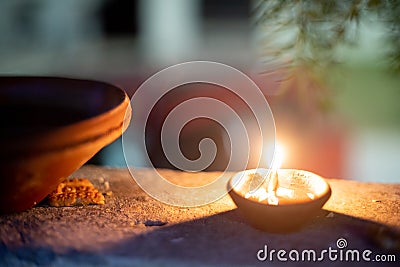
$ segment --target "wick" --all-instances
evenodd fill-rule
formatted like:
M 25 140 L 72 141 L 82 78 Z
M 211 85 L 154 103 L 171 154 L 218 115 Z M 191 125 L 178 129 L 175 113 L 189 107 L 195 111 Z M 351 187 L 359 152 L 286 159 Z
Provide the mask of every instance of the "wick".
M 278 172 L 275 168 L 275 170 L 270 172 L 268 182 L 263 185 L 262 187 L 252 191 L 246 193 L 245 198 L 254 198 L 258 200 L 260 202 L 266 201 L 269 205 L 278 205 L 279 201 L 277 194 L 278 189 L 279 185 Z
M 278 173 L 276 169 L 274 173 L 273 176 L 271 171 L 270 178 L 268 184 L 267 191 L 270 192 L 276 192 L 279 184 L 278 177 Z
M 273 175 L 271 172 L 270 178 L 268 184 L 267 191 L 268 199 L 267 199 L 269 204 L 274 205 L 278 205 L 279 201 L 278 197 L 277 196 L 277 190 L 279 185 L 278 176 L 278 172 L 276 169 Z

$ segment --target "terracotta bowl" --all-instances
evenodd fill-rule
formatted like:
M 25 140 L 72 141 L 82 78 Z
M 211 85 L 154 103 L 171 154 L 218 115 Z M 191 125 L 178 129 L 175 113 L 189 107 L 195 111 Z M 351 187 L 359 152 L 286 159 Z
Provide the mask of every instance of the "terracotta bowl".
M 102 148 L 119 137 L 129 124 L 131 111 L 129 98 L 124 91 L 114 86 L 101 82 L 63 78 L 43 77 L 0 77 L 0 123 L 1 127 L 0 144 L 0 213 L 16 212 L 28 209 L 40 201 L 49 193 L 64 179 L 80 167 Z
M 321 177 L 313 173 L 301 170 L 285 169 L 279 170 L 279 184 L 284 187 L 291 188 L 300 191 L 306 191 L 314 195 L 313 199 L 309 199 L 302 197 L 295 197 L 287 203 L 275 205 L 265 204 L 253 199 L 245 198 L 246 193 L 250 191 L 250 185 L 254 176 L 255 170 L 249 170 L 237 173 L 232 177 L 228 183 L 229 194 L 237 206 L 239 211 L 252 226 L 263 231 L 280 233 L 296 231 L 319 212 L 331 195 L 331 190 L 329 184 Z M 257 172 L 267 176 L 268 169 L 258 169 Z

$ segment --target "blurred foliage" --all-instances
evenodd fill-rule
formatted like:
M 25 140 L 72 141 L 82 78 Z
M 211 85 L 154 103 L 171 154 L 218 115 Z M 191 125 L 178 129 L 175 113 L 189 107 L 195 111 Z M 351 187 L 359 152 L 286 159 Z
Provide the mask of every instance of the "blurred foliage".
M 327 1 L 313 0 L 261 0 L 256 3 L 253 13 L 254 20 L 262 35 L 260 41 L 262 54 L 261 58 L 266 68 L 265 73 L 273 72 L 279 69 L 286 71 L 291 76 L 284 80 L 300 83 L 306 86 L 314 87 L 318 92 L 320 102 L 316 104 L 324 109 L 329 106 L 328 95 L 330 91 L 323 87 L 328 77 L 327 72 L 332 65 L 338 62 L 337 49 L 340 45 L 357 45 L 359 22 L 364 19 L 377 19 L 385 24 L 387 30 L 386 35 L 388 46 L 383 48 L 388 50 L 387 56 L 391 64 L 391 69 L 397 73 L 400 72 L 400 1 L 394 0 L 331 0 Z M 299 76 L 299 68 L 303 69 Z M 289 89 L 290 82 L 285 85 Z

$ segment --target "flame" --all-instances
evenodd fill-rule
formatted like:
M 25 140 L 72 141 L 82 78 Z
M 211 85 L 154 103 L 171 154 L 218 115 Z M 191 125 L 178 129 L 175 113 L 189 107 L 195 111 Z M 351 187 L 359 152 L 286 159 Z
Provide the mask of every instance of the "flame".
M 250 192 L 246 193 L 245 198 L 251 198 L 261 202 L 267 201 L 268 204 L 273 205 L 279 205 L 278 192 L 282 195 L 286 195 L 290 196 L 293 195 L 293 192 L 288 192 L 288 188 L 284 193 L 280 187 L 279 189 L 278 175 L 278 171 L 281 167 L 283 162 L 284 152 L 283 146 L 277 142 L 275 144 L 274 156 L 273 161 L 270 168 L 271 169 L 269 179 L 266 186 Z
M 271 172 L 273 173 L 277 172 L 277 170 L 281 168 L 283 161 L 284 155 L 284 151 L 283 147 L 280 143 L 276 142 L 275 147 L 275 149 L 273 161 L 271 167 Z

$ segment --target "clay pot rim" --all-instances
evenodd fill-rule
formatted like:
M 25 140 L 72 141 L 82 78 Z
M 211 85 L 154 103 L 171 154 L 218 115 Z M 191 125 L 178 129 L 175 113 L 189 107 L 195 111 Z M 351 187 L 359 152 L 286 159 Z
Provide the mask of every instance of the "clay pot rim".
M 86 84 L 87 86 L 82 85 L 82 87 L 93 86 L 90 90 L 97 90 L 93 87 L 100 87 L 99 92 L 103 93 L 102 97 L 106 97 L 105 93 L 111 93 L 115 96 L 116 102 L 107 109 L 99 111 L 81 120 L 56 127 L 53 127 L 40 135 L 27 136 L 11 138 L 10 142 L 1 142 L 3 149 L 4 160 L 12 160 L 13 156 L 18 157 L 28 151 L 24 156 L 28 156 L 31 154 L 38 154 L 49 153 L 60 150 L 94 141 L 107 135 L 116 130 L 121 129 L 121 133 L 129 123 L 131 110 L 129 97 L 124 90 L 108 83 L 94 80 L 63 77 L 41 76 L 0 76 L 0 79 L 7 80 L 12 84 L 14 79 L 16 82 L 27 83 L 31 80 L 36 83 L 42 81 L 46 83 L 54 83 L 54 84 L 67 82 L 79 84 Z M 80 91 L 84 94 L 84 89 L 71 87 L 71 90 Z M 120 118 L 126 119 L 121 123 Z M 24 140 L 29 138 L 29 141 Z

